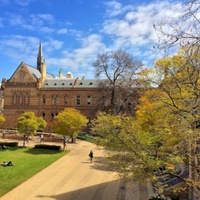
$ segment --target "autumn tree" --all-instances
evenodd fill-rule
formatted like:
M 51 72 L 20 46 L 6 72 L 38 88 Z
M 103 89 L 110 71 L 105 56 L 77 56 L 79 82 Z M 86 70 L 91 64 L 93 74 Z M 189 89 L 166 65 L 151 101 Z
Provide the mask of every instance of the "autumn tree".
M 200 138 L 199 132 L 200 120 L 200 106 L 199 102 L 200 88 L 200 70 L 199 66 L 200 56 L 200 51 L 198 46 L 188 46 L 187 48 L 186 46 L 181 48 L 181 49 L 176 55 L 170 56 L 160 60 L 155 63 L 154 76 L 155 77 L 152 82 L 154 84 L 156 83 L 159 89 L 164 94 L 156 98 L 166 106 L 169 110 L 168 113 L 171 118 L 166 118 L 164 123 L 165 125 L 169 124 L 171 128 L 176 127 L 176 132 L 181 132 L 179 145 L 184 143 L 185 147 L 181 147 L 183 150 L 184 160 L 188 162 L 184 163 L 189 167 L 189 175 L 188 179 L 183 179 L 190 188 L 189 199 L 193 199 L 193 196 L 200 196 L 199 179 L 199 149 L 198 145 Z M 166 119 L 171 119 L 170 121 L 166 121 Z M 171 133 L 174 130 L 170 129 Z M 151 78 L 146 78 L 149 80 Z M 150 76 L 152 77 L 152 73 Z
M 46 121 L 41 117 L 36 117 L 34 113 L 35 112 L 24 112 L 18 119 L 17 126 L 19 133 L 23 134 L 24 135 L 23 146 L 25 146 L 26 137 L 30 137 L 29 136 L 34 134 L 36 130 L 43 130 L 46 126 Z
M 134 108 L 137 103 L 139 92 L 138 88 L 140 85 L 137 79 L 137 72 L 142 68 L 142 63 L 134 59 L 125 51 L 118 49 L 120 50 L 103 53 L 98 55 L 97 59 L 93 65 L 95 70 L 95 74 L 96 78 L 101 78 L 102 80 L 99 87 L 102 91 L 104 95 L 100 103 L 103 104 L 103 110 L 107 111 L 109 110 L 113 113 L 118 114 L 116 113 L 122 112 L 133 115 L 134 111 L 133 107 Z
M 188 155 L 190 172 L 189 176 L 190 180 L 190 184 L 194 188 L 190 189 L 191 193 L 189 199 L 194 198 L 191 196 L 196 196 L 200 197 L 200 189 L 198 185 L 200 180 L 199 177 L 199 167 L 200 163 L 198 159 L 199 153 L 197 144 L 199 143 L 200 137 L 198 129 L 200 122 L 200 106 L 199 102 L 200 94 L 200 70 L 199 66 L 200 56 L 200 50 L 198 46 L 191 47 L 185 47 L 180 50 L 177 55 L 166 58 L 161 60 L 156 63 L 156 67 L 157 71 L 162 71 L 164 75 L 164 78 L 159 88 L 162 89 L 168 97 L 168 100 L 166 101 L 162 99 L 175 114 L 179 116 L 179 120 L 184 124 L 184 130 L 183 134 L 188 132 L 188 139 L 186 144 L 188 146 L 186 154 Z
M 86 117 L 83 115 L 77 110 L 73 108 L 65 108 L 64 111 L 60 112 L 54 119 L 56 120 L 53 128 L 54 132 L 60 134 L 64 136 L 68 136 L 72 138 L 76 137 L 79 132 L 80 132 L 82 127 L 86 125 L 88 121 Z
M 148 179 L 158 181 L 159 175 L 167 174 L 177 178 L 185 182 L 187 186 L 193 186 L 194 190 L 193 194 L 198 196 L 199 186 L 199 180 L 197 175 L 199 172 L 199 163 L 197 162 L 199 157 L 199 147 L 197 146 L 200 138 L 198 127 L 200 126 L 200 110 L 199 97 L 200 93 L 199 68 L 197 65 L 200 57 L 198 52 L 198 48 L 188 49 L 182 48 L 176 55 L 157 61 L 153 70 L 146 71 L 146 75 L 150 71 L 150 77 L 148 77 L 148 81 L 152 79 L 152 85 L 158 84 L 158 87 L 149 88 L 139 100 L 139 103 L 136 109 L 136 113 L 135 118 L 131 118 L 124 115 L 112 115 L 100 114 L 94 121 L 93 133 L 99 135 L 101 140 L 101 144 L 107 147 L 113 154 L 115 166 L 118 167 L 118 170 L 129 176 L 138 180 Z M 179 176 L 176 171 L 180 169 L 180 165 L 186 173 L 189 165 L 190 177 Z M 164 166 L 165 170 L 159 170 Z M 154 77 L 152 75 L 154 70 Z
M 2 125 L 5 120 L 5 119 L 1 114 L 0 116 L 0 127 Z

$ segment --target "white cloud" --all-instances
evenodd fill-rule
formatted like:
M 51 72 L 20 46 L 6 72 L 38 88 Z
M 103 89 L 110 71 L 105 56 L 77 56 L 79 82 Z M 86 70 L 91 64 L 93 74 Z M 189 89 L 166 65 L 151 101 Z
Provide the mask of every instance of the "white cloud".
M 22 6 L 27 6 L 36 0 L 16 0 L 14 1 L 17 5 Z
M 105 5 L 107 6 L 106 15 L 110 17 L 112 17 L 120 15 L 128 11 L 129 10 L 133 9 L 133 6 L 129 5 L 124 6 L 120 3 L 116 1 L 108 1 L 110 2 L 106 2 Z
M 132 49 L 132 46 L 137 47 L 138 51 L 145 52 L 143 51 L 149 52 L 154 44 L 158 43 L 156 32 L 153 27 L 154 24 L 159 24 L 163 22 L 172 20 L 172 16 L 177 16 L 177 10 L 181 9 L 182 4 L 174 1 L 173 5 L 168 1 L 157 1 L 147 4 L 143 4 L 138 6 L 124 5 L 115 1 L 110 1 L 112 2 L 105 4 L 108 6 L 107 13 L 107 17 L 103 24 L 102 28 L 102 32 L 107 36 L 111 38 L 113 43 L 111 48 L 123 48 L 128 50 Z M 147 60 L 151 58 L 151 54 L 147 55 L 143 54 L 142 58 Z M 130 51 L 132 55 L 141 55 L 137 52 Z
M 57 33 L 60 34 L 65 34 L 69 31 L 65 28 L 62 28 L 58 30 Z

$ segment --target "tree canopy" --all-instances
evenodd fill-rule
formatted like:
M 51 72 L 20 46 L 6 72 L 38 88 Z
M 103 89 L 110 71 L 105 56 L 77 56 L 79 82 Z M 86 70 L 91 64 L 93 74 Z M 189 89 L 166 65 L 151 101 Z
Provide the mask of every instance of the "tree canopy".
M 140 91 L 138 89 L 139 85 L 139 81 L 137 79 L 137 75 L 136 75 L 142 66 L 141 62 L 133 58 L 125 51 L 120 49 L 118 50 L 99 54 L 96 60 L 93 65 L 95 70 L 95 76 L 102 79 L 101 83 L 100 83 L 99 87 L 104 94 L 102 101 L 103 105 L 100 109 L 106 111 L 110 111 L 116 114 L 120 112 L 126 113 L 132 116 L 134 112 L 133 107 L 139 102 L 137 102 Z
M 54 132 L 65 136 L 76 137 L 79 132 L 80 132 L 82 127 L 86 125 L 88 121 L 86 117 L 83 115 L 77 110 L 73 108 L 65 108 L 64 111 L 60 112 L 56 117 L 55 115 L 55 120 L 56 120 L 55 124 L 53 128 Z
M 43 130 L 46 126 L 46 121 L 40 117 L 36 117 L 34 113 L 35 112 L 24 112 L 18 119 L 17 127 L 19 132 L 19 133 L 24 134 L 24 136 L 29 136 L 34 134 L 36 130 Z M 25 137 L 24 138 L 24 146 L 25 144 Z
M 194 186 L 194 195 L 198 196 L 199 186 L 199 178 L 196 176 L 199 172 L 199 162 L 197 162 L 199 155 L 197 145 L 200 139 L 198 127 L 200 127 L 200 106 L 199 102 L 200 88 L 200 70 L 198 65 L 200 56 L 198 49 L 194 47 L 189 50 L 185 47 L 180 50 L 177 54 L 160 60 L 155 63 L 154 73 L 157 77 L 152 77 L 152 70 L 150 70 L 151 75 L 147 80 L 153 79 L 152 84 L 157 80 L 158 87 L 149 88 L 139 100 L 139 104 L 136 108 L 136 113 L 135 117 L 120 114 L 116 115 L 111 115 L 104 113 L 100 113 L 97 118 L 93 121 L 92 133 L 100 136 L 100 143 L 108 148 L 111 152 L 113 162 L 116 167 L 122 174 L 134 179 L 142 181 L 145 179 L 159 181 L 159 175 L 167 174 L 178 178 L 185 182 L 187 186 Z M 187 177 L 182 177 L 176 174 L 181 165 L 184 170 L 188 168 L 193 172 Z
M 0 117 L 0 127 L 2 124 L 5 120 L 5 119 L 1 114 Z

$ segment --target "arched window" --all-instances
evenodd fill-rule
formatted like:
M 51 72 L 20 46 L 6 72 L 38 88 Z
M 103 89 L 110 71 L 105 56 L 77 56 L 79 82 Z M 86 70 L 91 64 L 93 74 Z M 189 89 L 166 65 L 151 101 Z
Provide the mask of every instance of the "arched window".
M 18 104 L 21 105 L 23 104 L 23 96 L 24 95 L 20 94 L 18 96 Z
M 12 99 L 12 104 L 15 105 L 17 104 L 17 95 L 18 94 L 14 93 Z
M 27 105 L 29 104 L 29 96 L 27 92 L 24 96 L 24 104 Z

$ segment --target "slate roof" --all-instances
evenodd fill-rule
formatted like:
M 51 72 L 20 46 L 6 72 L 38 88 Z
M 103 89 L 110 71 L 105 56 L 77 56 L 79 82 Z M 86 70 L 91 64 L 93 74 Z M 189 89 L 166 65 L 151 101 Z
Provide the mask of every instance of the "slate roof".
M 74 87 L 75 81 L 76 83 L 75 87 L 78 88 L 94 88 L 98 87 L 99 81 L 100 80 L 86 80 L 71 78 L 47 78 L 42 85 L 42 88 L 70 88 Z
M 41 74 L 39 70 L 31 66 L 26 64 L 27 68 L 29 69 L 30 73 L 32 73 L 33 76 L 37 79 L 41 78 Z M 47 73 L 46 76 L 46 78 L 55 78 L 54 75 Z

